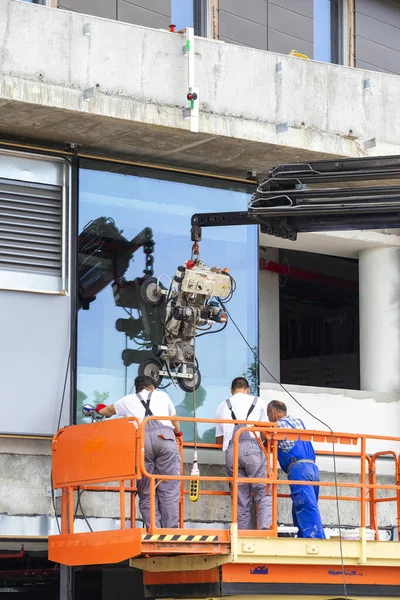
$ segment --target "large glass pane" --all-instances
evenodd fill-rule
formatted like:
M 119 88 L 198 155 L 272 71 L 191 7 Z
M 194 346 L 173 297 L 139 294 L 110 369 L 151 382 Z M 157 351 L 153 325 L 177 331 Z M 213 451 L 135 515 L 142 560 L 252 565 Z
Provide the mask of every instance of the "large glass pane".
M 314 0 L 314 59 L 323 62 L 332 62 L 332 34 L 331 11 L 331 0 Z
M 193 0 L 171 0 L 171 23 L 175 25 L 177 30 L 178 31 L 187 27 L 193 27 L 194 23 Z
M 244 210 L 250 197 L 246 192 L 191 183 L 182 179 L 173 181 L 160 178 L 87 169 L 80 169 L 79 182 L 79 227 L 81 233 L 87 224 L 99 218 L 112 219 L 116 227 L 127 240 L 131 240 L 147 227 L 151 227 L 155 242 L 153 274 L 167 287 L 169 278 L 173 276 L 177 267 L 189 259 L 191 254 L 190 220 L 193 213 L 204 212 Z M 126 269 L 125 278 L 131 281 L 143 275 L 146 259 L 141 248 L 126 265 L 122 260 L 110 270 L 109 284 L 97 293 L 95 300 L 79 311 L 78 320 L 78 397 L 77 420 L 82 421 L 81 402 L 114 402 L 132 390 L 140 359 L 128 352 L 128 358 L 137 361 L 125 367 L 121 355 L 125 349 L 147 351 L 157 339 L 151 339 L 142 332 L 140 321 L 134 339 L 129 339 L 123 332 L 116 329 L 117 320 L 132 317 L 137 319 L 141 316 L 136 309 L 125 309 L 116 305 L 111 284 L 112 277 L 119 276 Z M 201 259 L 209 266 L 228 267 L 237 284 L 236 292 L 228 306 L 230 313 L 253 348 L 257 346 L 257 226 L 204 228 L 201 246 Z M 196 354 L 199 361 L 202 383 L 196 394 L 199 417 L 209 418 L 214 416 L 218 404 L 229 396 L 230 383 L 233 377 L 245 374 L 254 366 L 254 357 L 230 322 L 222 333 L 197 337 Z M 96 247 L 101 236 L 96 238 L 96 226 L 90 226 L 80 238 L 80 266 L 81 280 L 85 274 L 85 286 L 93 285 L 96 292 Z M 193 416 L 193 395 L 169 385 L 166 390 L 173 400 L 180 416 Z M 197 427 L 201 441 L 214 442 L 214 429 L 206 425 Z M 152 329 L 150 337 L 159 338 L 160 325 L 158 320 Z M 193 437 L 193 426 L 183 428 L 186 441 Z M 108 242 L 118 255 L 119 249 L 118 242 Z M 105 221 L 97 221 L 99 232 Z M 170 380 L 164 379 L 163 384 L 168 384 Z

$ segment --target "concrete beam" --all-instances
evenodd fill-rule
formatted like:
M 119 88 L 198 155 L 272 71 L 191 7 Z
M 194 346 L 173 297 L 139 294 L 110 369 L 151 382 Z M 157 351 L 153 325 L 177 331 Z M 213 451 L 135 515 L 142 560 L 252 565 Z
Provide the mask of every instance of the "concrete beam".
M 351 156 L 400 153 L 400 109 L 396 100 L 400 91 L 400 78 L 382 73 L 374 73 L 285 56 L 200 38 L 195 40 L 195 84 L 199 88 L 200 110 L 200 134 L 191 134 L 182 112 L 187 103 L 187 60 L 183 53 L 184 38 L 180 35 L 49 8 L 13 0 L 0 0 L 0 137 L 45 143 L 61 146 L 68 141 L 80 144 L 81 151 L 135 160 L 240 176 L 248 169 L 264 171 L 270 166 L 283 161 L 306 160 L 333 155 Z M 364 79 L 369 80 L 369 88 L 364 87 Z
M 260 246 L 266 248 L 277 248 L 349 258 L 358 258 L 360 252 L 367 249 L 374 248 L 383 248 L 400 247 L 400 238 L 398 230 L 391 230 L 377 231 L 366 230 L 362 231 L 347 231 L 299 233 L 295 242 L 260 233 L 259 240 Z

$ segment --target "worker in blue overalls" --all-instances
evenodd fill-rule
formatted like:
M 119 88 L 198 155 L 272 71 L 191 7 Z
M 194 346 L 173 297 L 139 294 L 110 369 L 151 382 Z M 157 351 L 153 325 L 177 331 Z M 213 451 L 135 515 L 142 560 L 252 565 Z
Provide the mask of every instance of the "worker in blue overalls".
M 285 439 L 278 441 L 278 460 L 281 468 L 287 475 L 289 480 L 320 482 L 319 470 L 315 462 L 315 452 L 311 442 L 303 441 L 299 437 L 297 441 Z M 305 538 L 325 538 L 325 535 L 318 506 L 319 486 L 305 485 L 290 485 L 291 498 L 293 503 L 292 512 L 294 524 L 298 529 L 298 537 Z M 287 415 L 287 406 L 281 401 L 272 401 L 268 404 L 267 411 L 269 421 L 276 423 L 279 428 L 305 429 L 303 422 L 299 419 Z

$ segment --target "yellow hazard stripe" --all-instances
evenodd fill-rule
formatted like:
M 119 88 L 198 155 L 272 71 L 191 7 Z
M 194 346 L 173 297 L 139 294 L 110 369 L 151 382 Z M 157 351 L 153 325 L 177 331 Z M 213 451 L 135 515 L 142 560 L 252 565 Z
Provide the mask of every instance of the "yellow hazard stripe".
M 208 535 L 173 534 L 145 534 L 142 539 L 143 542 L 214 542 L 218 540 L 218 535 Z

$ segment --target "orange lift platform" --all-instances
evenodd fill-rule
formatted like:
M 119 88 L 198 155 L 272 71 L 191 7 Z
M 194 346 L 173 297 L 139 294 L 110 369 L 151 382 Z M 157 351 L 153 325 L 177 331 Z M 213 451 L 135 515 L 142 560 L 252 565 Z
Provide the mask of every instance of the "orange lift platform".
M 269 599 L 289 597 L 330 599 L 347 598 L 400 598 L 400 541 L 379 541 L 378 504 L 392 502 L 394 519 L 400 524 L 400 459 L 398 453 L 391 449 L 371 453 L 368 449 L 384 445 L 393 448 L 400 448 L 400 438 L 306 430 L 278 429 L 271 423 L 259 424 L 249 430 L 263 432 L 266 437 L 267 475 L 265 479 L 244 480 L 238 476 L 238 443 L 240 434 L 247 429 L 244 421 L 234 440 L 234 471 L 232 476 L 192 476 L 183 474 L 183 450 L 181 446 L 182 468 L 180 476 L 152 475 L 146 472 L 144 461 L 144 435 L 147 418 L 140 425 L 134 417 L 65 427 L 54 436 L 52 446 L 53 488 L 61 490 L 61 533 L 49 537 L 49 559 L 57 563 L 73 566 L 109 564 L 129 560 L 131 566 L 144 571 L 145 596 L 153 598 L 211 598 L 262 596 Z M 332 456 L 332 447 L 347 445 L 348 451 L 335 451 L 336 457 L 346 456 L 358 461 L 359 471 L 354 477 L 355 481 L 339 482 L 340 489 L 349 491 L 337 497 L 337 482 L 324 480 L 321 485 L 332 490 L 332 494 L 319 496 L 321 501 L 358 503 L 359 520 L 358 535 L 352 540 L 343 536 L 329 539 L 303 539 L 278 537 L 278 498 L 289 497 L 287 479 L 278 479 L 277 442 L 284 438 L 297 440 L 299 436 L 329 449 L 318 450 L 319 455 Z M 201 481 L 200 502 L 208 495 L 225 495 L 232 504 L 232 518 L 229 529 L 190 529 L 185 527 L 184 508 L 189 482 L 194 479 Z M 119 497 L 119 529 L 75 533 L 75 503 L 82 490 L 98 493 L 114 491 Z M 242 481 L 265 484 L 272 497 L 273 517 L 271 530 L 237 530 L 237 488 Z M 180 479 L 180 529 L 160 529 L 156 527 L 155 490 L 163 479 Z M 148 531 L 136 526 L 136 481 L 145 475 L 151 480 L 151 523 Z M 378 459 L 383 456 L 390 458 L 394 467 L 393 483 L 377 484 L 376 468 Z M 180 421 L 216 423 L 208 419 L 180 418 Z M 226 492 L 206 488 L 216 483 L 226 485 Z M 373 541 L 367 540 L 367 525 L 375 534 Z M 232 491 L 232 501 L 228 489 L 229 483 Z

